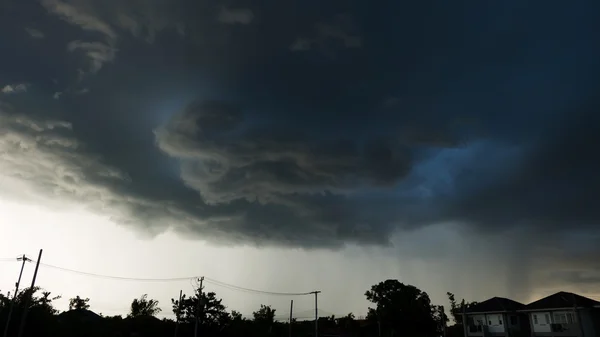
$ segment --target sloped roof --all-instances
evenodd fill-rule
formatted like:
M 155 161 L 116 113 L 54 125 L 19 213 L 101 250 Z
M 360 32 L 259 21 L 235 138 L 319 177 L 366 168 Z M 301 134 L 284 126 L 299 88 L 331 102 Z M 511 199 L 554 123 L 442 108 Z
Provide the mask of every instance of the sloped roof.
M 599 306 L 600 302 L 594 300 L 583 296 L 568 292 L 561 291 L 552 295 L 543 298 L 539 300 L 533 302 L 525 306 L 524 310 L 551 309 L 567 308 L 580 307 L 590 307 Z
M 92 311 L 85 309 L 76 309 L 59 313 L 58 317 L 63 320 L 71 320 L 90 321 L 94 321 L 102 319 L 102 317 Z
M 465 313 L 474 313 L 497 312 L 510 312 L 519 310 L 524 309 L 525 305 L 519 302 L 510 299 L 499 297 L 494 297 L 479 303 L 467 309 Z

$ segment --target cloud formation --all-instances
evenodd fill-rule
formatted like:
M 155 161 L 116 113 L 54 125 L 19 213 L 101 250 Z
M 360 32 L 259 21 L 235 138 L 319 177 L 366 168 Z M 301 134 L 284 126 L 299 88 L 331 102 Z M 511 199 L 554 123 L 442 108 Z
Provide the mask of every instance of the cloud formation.
M 71 24 L 78 26 L 84 30 L 98 33 L 112 41 L 116 40 L 117 34 L 110 25 L 94 16 L 82 10 L 75 5 L 59 0 L 40 0 L 41 5 L 45 7 L 47 11 L 59 17 L 63 20 Z
M 596 144 L 600 144 L 597 92 L 600 72 L 593 38 L 581 33 L 598 24 L 592 10 L 548 6 L 547 10 L 573 24 L 559 27 L 512 1 L 475 9 L 473 16 L 444 5 L 431 9 L 430 4 L 365 6 L 349 2 L 279 2 L 270 6 L 242 3 L 224 5 L 219 2 L 84 0 L 77 1 L 41 0 L 52 21 L 74 29 L 44 62 L 10 60 L 18 70 L 3 68 L 8 82 L 2 93 L 25 92 L 16 84 L 26 80 L 37 88 L 24 95 L 5 96 L 16 108 L 2 114 L 1 171 L 26 182 L 47 199 L 79 203 L 149 236 L 171 229 L 188 237 L 224 243 L 336 248 L 346 244 L 387 245 L 394 236 L 435 225 L 450 228 L 468 239 L 497 242 L 495 256 L 501 256 L 516 288 L 529 275 L 528 266 L 574 283 L 592 282 L 595 274 L 582 274 L 582 269 L 600 270 L 593 257 L 597 254 L 600 188 Z M 76 88 L 48 88 L 47 79 L 78 70 L 99 75 L 87 78 Z M 87 66 L 64 64 L 64 53 L 83 56 Z M 444 255 L 442 248 L 432 246 L 414 254 Z M 37 55 L 40 43 L 29 43 L 23 55 Z M 43 43 L 58 37 L 42 23 L 34 23 L 49 36 Z M 61 93 L 83 93 L 56 102 Z M 496 13 L 514 13 L 499 19 Z M 66 75 L 60 83 L 74 80 Z
M 43 39 L 45 36 L 45 34 L 39 30 L 38 30 L 34 28 L 26 27 L 25 29 L 28 34 L 33 38 L 39 39 Z
M 343 48 L 358 48 L 362 47 L 363 39 L 357 31 L 352 15 L 345 13 L 336 15 L 332 20 L 325 22 L 319 22 L 314 25 L 314 30 L 311 35 L 298 37 L 290 46 L 290 50 L 295 51 L 307 51 L 313 49 L 314 47 L 325 48 L 332 43 L 339 45 Z
M 218 203 L 229 202 L 240 198 L 277 203 L 279 198 L 291 195 L 308 195 L 325 193 L 348 194 L 364 186 L 378 185 L 389 186 L 407 174 L 410 168 L 410 154 L 399 145 L 383 140 L 372 140 L 362 148 L 351 140 L 336 140 L 325 144 L 308 142 L 300 130 L 279 133 L 264 127 L 243 130 L 244 115 L 242 110 L 225 102 L 215 101 L 203 101 L 190 104 L 183 113 L 175 117 L 165 126 L 156 131 L 158 146 L 168 154 L 182 161 L 182 178 L 186 184 L 199 191 L 208 203 Z
M 72 52 L 81 50 L 87 57 L 90 63 L 89 70 L 92 73 L 96 73 L 102 68 L 105 63 L 112 62 L 115 58 L 117 50 L 115 48 L 103 43 L 99 42 L 84 42 L 77 40 L 69 43 L 67 47 L 68 51 Z
M 28 90 L 29 84 L 23 83 L 18 83 L 20 84 L 6 85 L 0 90 L 3 94 L 16 94 L 25 92 Z
M 241 24 L 245 25 L 249 24 L 253 21 L 254 17 L 253 13 L 250 9 L 242 8 L 235 8 L 229 9 L 231 8 L 222 7 L 219 12 L 218 17 L 218 21 L 222 23 L 229 24 Z

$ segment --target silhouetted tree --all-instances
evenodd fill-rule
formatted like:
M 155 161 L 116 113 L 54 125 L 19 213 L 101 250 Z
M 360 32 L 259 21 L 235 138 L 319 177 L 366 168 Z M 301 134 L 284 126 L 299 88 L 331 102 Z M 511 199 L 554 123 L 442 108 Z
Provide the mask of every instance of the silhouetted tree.
M 451 314 L 456 324 L 462 325 L 461 310 L 462 312 L 461 304 L 458 304 L 453 293 L 449 292 L 447 292 L 448 300 L 449 298 Z M 465 309 L 468 309 L 478 304 L 476 301 L 472 302 L 465 301 Z M 460 302 L 464 301 L 464 299 Z
M 26 288 L 17 293 L 13 314 L 13 321 L 10 326 L 9 331 L 9 336 L 15 335 L 19 324 L 17 323 L 24 312 L 25 308 L 28 312 L 28 316 L 25 334 L 31 336 L 51 335 L 56 332 L 56 315 L 58 312 L 53 305 L 53 301 L 59 299 L 61 296 L 52 296 L 51 292 L 45 291 L 41 291 L 40 287 Z M 1 310 L 0 321 L 4 321 L 9 310 Z M 12 298 L 8 296 L 3 296 L 5 304 L 8 307 Z
M 89 301 L 90 301 L 89 297 L 84 299 L 79 296 L 74 297 L 76 298 L 71 298 L 69 301 L 69 310 L 79 310 L 84 309 L 86 310 L 90 308 Z
M 240 321 L 244 320 L 242 314 L 239 312 L 235 310 L 232 310 L 230 314 L 231 320 L 234 321 Z
M 155 316 L 163 310 L 158 307 L 159 301 L 152 299 L 147 300 L 147 294 L 143 294 L 139 299 L 134 299 L 131 304 L 130 310 L 129 317 L 150 316 Z
M 261 324 L 272 324 L 274 321 L 275 316 L 275 312 L 276 310 L 271 308 L 271 306 L 263 305 L 261 304 L 260 310 L 253 312 L 254 321 Z
M 376 304 L 376 308 L 369 308 L 368 319 L 374 322 L 380 322 L 383 330 L 388 330 L 395 335 L 400 331 L 403 335 L 412 336 L 435 336 L 438 329 L 438 325 L 435 320 L 434 315 L 434 311 L 428 294 L 411 285 L 406 285 L 396 280 L 388 280 L 372 286 L 370 290 L 364 294 L 370 302 Z
M 441 336 L 446 328 L 447 324 L 449 320 L 448 316 L 446 315 L 444 306 L 440 305 L 435 305 L 437 306 L 433 306 L 433 315 L 434 319 L 437 324 L 438 328 L 437 332 L 438 332 Z
M 349 313 L 349 314 L 336 320 L 338 326 L 342 328 L 349 329 L 350 329 L 355 326 L 354 325 L 355 321 L 355 317 L 353 313 Z
M 261 303 L 260 309 L 254 312 L 253 311 L 254 322 L 257 328 L 261 331 L 272 332 L 273 325 L 275 320 L 275 311 L 277 310 L 271 308 L 271 306 L 263 305 Z
M 197 289 L 195 296 L 192 297 L 182 296 L 181 306 L 178 300 L 172 299 L 172 307 L 174 313 L 180 322 L 189 323 L 195 322 L 197 313 L 200 318 L 201 324 L 209 326 L 224 325 L 229 322 L 231 318 L 225 307 L 222 303 L 222 299 L 218 299 L 214 292 L 203 293 L 201 289 Z
M 10 306 L 11 299 L 10 298 L 10 292 L 6 295 L 4 295 L 0 290 L 0 311 Z

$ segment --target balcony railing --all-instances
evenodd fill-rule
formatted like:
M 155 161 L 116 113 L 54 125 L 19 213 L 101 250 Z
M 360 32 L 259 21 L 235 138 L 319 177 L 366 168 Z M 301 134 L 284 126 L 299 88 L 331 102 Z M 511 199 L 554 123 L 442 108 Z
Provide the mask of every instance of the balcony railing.
M 479 325 L 470 325 L 469 327 L 469 331 L 470 333 L 474 333 L 483 332 L 483 326 Z
M 564 332 L 568 331 L 573 330 L 575 326 L 574 324 L 560 323 L 553 323 L 555 324 L 551 324 L 551 331 L 554 332 Z

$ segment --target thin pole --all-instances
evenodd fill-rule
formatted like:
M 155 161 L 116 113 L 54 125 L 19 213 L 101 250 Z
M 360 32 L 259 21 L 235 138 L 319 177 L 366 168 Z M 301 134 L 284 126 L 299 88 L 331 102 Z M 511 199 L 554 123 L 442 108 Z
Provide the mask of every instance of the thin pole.
M 315 297 L 315 337 L 318 337 L 318 294 L 321 292 L 319 291 L 315 291 L 311 293 L 314 293 Z
M 466 307 L 464 299 L 463 299 L 461 303 L 462 315 L 462 321 L 463 327 L 464 337 L 468 337 L 467 317 L 466 312 Z
M 440 307 L 442 323 L 442 336 L 445 337 L 446 337 L 446 317 L 445 310 L 443 305 L 440 306 Z M 506 323 L 506 318 L 505 321 Z
M 579 328 L 580 336 L 582 336 L 586 337 L 585 335 L 583 326 L 580 317 L 579 311 L 577 307 L 577 300 L 575 294 L 572 294 L 573 300 L 574 319 L 577 320 L 578 328 Z
M 291 300 L 290 308 L 289 325 L 289 337 L 293 336 L 292 335 L 292 331 L 293 313 L 293 300 Z
M 16 283 L 15 292 L 9 310 L 8 316 L 3 335 L 3 337 L 7 337 L 9 327 L 11 319 L 18 293 L 21 280 L 23 271 L 24 270 L 25 262 L 30 261 L 23 253 L 23 256 L 16 259 L 19 260 L 23 260 L 22 264 L 17 282 Z
M 195 328 L 194 331 L 194 337 L 197 337 L 198 332 L 199 320 L 199 315 L 202 298 L 202 286 L 204 278 L 205 277 L 201 277 L 200 280 L 199 290 L 198 297 L 198 302 L 196 314 Z
M 181 312 L 182 293 L 182 290 L 180 290 L 179 300 L 178 304 L 176 320 L 176 324 L 175 328 L 174 337 L 177 337 L 179 325 L 179 319 Z
M 25 299 L 26 305 L 24 309 L 24 310 L 18 334 L 18 337 L 22 337 L 22 336 L 25 326 L 28 311 L 29 301 L 31 297 L 32 297 L 38 270 L 42 255 L 43 250 L 41 249 L 40 249 L 37 261 L 36 260 L 36 265 L 30 289 L 30 296 L 29 296 Z

